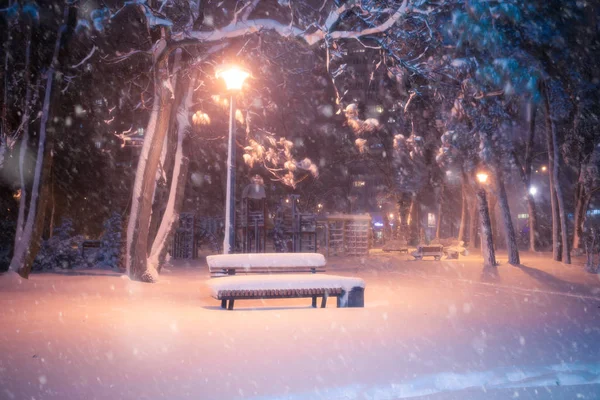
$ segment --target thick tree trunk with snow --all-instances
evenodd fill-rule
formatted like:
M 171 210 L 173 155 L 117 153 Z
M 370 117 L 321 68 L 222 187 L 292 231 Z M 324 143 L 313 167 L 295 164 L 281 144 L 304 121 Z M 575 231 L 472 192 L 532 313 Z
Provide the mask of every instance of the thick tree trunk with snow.
M 174 203 L 170 212 L 173 216 L 171 227 L 168 227 L 168 232 L 161 245 L 157 247 L 158 254 L 156 262 L 157 262 L 157 270 L 160 271 L 165 261 L 168 249 L 167 245 L 171 240 L 178 226 L 179 221 L 178 217 L 182 208 L 184 197 L 185 199 L 185 190 L 186 182 L 189 166 L 189 158 L 183 155 L 179 168 L 179 172 L 176 184 L 175 193 L 175 198 Z
M 126 266 L 130 278 L 144 282 L 153 282 L 157 280 L 158 276 L 156 269 L 147 263 L 148 238 L 153 196 L 156 183 L 156 175 L 163 145 L 165 136 L 168 129 L 173 100 L 171 94 L 163 84 L 162 80 L 166 77 L 166 62 L 162 62 L 157 67 L 159 71 L 155 81 L 155 94 L 158 99 L 158 110 L 152 110 L 155 115 L 155 127 L 153 133 L 146 137 L 144 147 L 148 146 L 145 152 L 143 148 L 138 167 L 134 189 L 131 212 L 128 223 Z M 143 160 L 144 152 L 148 157 Z M 140 175 L 140 167 L 143 171 Z
M 467 218 L 467 211 L 468 211 L 465 188 L 465 183 L 463 182 L 461 191 L 462 199 L 461 216 L 459 228 L 458 235 L 457 239 L 460 241 L 465 241 L 465 234 Z
M 489 267 L 496 266 L 496 263 L 494 246 L 492 230 L 489 212 L 485 190 L 483 189 L 478 189 L 476 197 L 477 197 L 479 214 L 481 221 L 482 249 L 481 249 L 485 267 Z
M 177 83 L 176 96 L 176 103 L 179 97 L 183 97 L 182 92 L 187 92 L 184 101 L 176 114 L 177 124 L 177 138 L 173 172 L 170 182 L 170 190 L 166 208 L 159 228 L 148 258 L 148 263 L 155 267 L 159 272 L 166 254 L 167 243 L 175 223 L 178 221 L 179 211 L 181 207 L 185 188 L 185 179 L 187 172 L 189 161 L 184 154 L 183 143 L 186 133 L 190 127 L 189 120 L 189 111 L 192 106 L 193 89 L 195 81 L 190 82 L 188 79 L 180 78 Z
M 511 215 L 505 187 L 504 184 L 502 172 L 498 166 L 496 169 L 496 182 L 498 194 L 497 199 L 500 206 L 504 229 L 506 244 L 508 255 L 508 262 L 513 265 L 520 265 L 520 260 L 519 253 Z
M 554 222 L 560 222 L 560 226 L 562 238 L 562 262 L 566 264 L 571 264 L 569 246 L 566 213 L 562 188 L 559 177 L 560 154 L 559 150 L 557 134 L 551 111 L 549 95 L 546 81 L 542 86 L 543 88 L 543 95 L 545 103 L 546 113 L 546 124 L 549 158 L 551 157 L 551 165 L 552 169 L 549 174 L 552 178 L 556 200 L 558 211 L 559 221 L 555 221 L 554 212 L 553 213 L 553 240 L 555 231 Z

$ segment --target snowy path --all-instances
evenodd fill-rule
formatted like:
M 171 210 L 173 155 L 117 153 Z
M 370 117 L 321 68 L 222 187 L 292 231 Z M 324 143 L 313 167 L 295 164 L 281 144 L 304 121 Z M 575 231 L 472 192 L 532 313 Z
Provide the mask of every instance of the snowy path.
M 85 271 L 80 275 L 39 274 L 19 284 L 14 276 L 0 276 L 0 399 L 254 399 L 399 399 L 403 398 L 450 399 L 504 399 L 519 394 L 521 399 L 599 398 L 600 386 L 600 280 L 575 266 L 567 267 L 540 256 L 523 257 L 524 267 L 500 266 L 498 276 L 483 273 L 475 256 L 455 262 L 409 261 L 406 256 L 377 254 L 365 259 L 329 258 L 328 272 L 364 278 L 367 285 L 365 309 L 310 309 L 307 300 L 241 301 L 239 310 L 222 311 L 202 283 L 208 276 L 206 265 L 172 267 L 157 285 L 136 283 L 102 271 Z

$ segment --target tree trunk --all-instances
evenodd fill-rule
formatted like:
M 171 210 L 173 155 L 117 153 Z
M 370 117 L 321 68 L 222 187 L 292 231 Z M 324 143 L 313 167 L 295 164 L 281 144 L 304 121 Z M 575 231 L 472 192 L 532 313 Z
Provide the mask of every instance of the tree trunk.
M 154 282 L 159 278 L 156 269 L 147 263 L 148 238 L 153 196 L 156 184 L 156 175 L 166 132 L 169 125 L 169 118 L 173 102 L 170 92 L 162 84 L 163 78 L 166 74 L 166 62 L 163 61 L 157 65 L 158 72 L 154 82 L 156 95 L 159 101 L 158 110 L 156 110 L 155 128 L 151 136 L 145 138 L 144 148 L 148 145 L 146 160 L 139 159 L 141 164 L 144 160 L 140 178 L 140 166 L 137 171 L 130 218 L 128 224 L 127 244 L 128 248 L 127 257 L 127 271 L 131 279 L 147 282 Z M 148 123 L 151 125 L 153 121 Z
M 551 127 L 551 115 L 550 106 L 545 84 L 541 84 L 545 105 L 546 117 L 546 139 L 548 155 L 548 171 L 551 202 L 552 224 L 552 237 L 553 259 L 557 261 L 561 261 L 561 250 L 559 232 L 559 226 L 558 207 L 557 203 L 553 170 L 555 162 L 554 159 L 554 153 Z
M 498 202 L 497 197 L 492 193 L 486 193 L 486 197 L 490 218 L 491 227 L 493 235 L 495 239 L 494 244 L 495 248 L 504 248 L 504 243 L 498 238 L 500 237 L 499 232 L 496 215 L 496 206 Z
M 160 271 L 161 265 L 160 255 L 164 258 L 166 254 L 166 244 L 174 225 L 178 219 L 179 212 L 181 205 L 185 188 L 185 178 L 187 174 L 187 169 L 189 161 L 184 155 L 183 142 L 186 134 L 190 126 L 188 117 L 192 104 L 193 90 L 195 79 L 190 82 L 186 79 L 181 79 L 177 86 L 188 90 L 185 101 L 176 114 L 178 124 L 177 131 L 177 144 L 169 195 L 167 206 L 149 256 L 148 262 Z
M 18 271 L 21 276 L 26 277 L 30 274 L 36 257 L 41 245 L 44 232 L 44 226 L 46 219 L 46 215 L 49 203 L 50 191 L 50 176 L 53 165 L 53 130 L 49 129 L 49 134 L 46 140 L 46 149 L 44 157 L 41 182 L 42 185 L 38 202 L 37 212 L 35 218 L 31 239 L 31 243 L 27 250 L 22 268 Z
M 528 103 L 528 134 L 526 148 L 524 169 L 518 165 L 518 168 L 521 173 L 521 177 L 525 187 L 525 191 L 528 205 L 529 225 L 529 245 L 530 251 L 537 251 L 538 247 L 537 216 L 535 201 L 533 196 L 530 192 L 531 176 L 532 171 L 533 153 L 537 109 L 537 105 L 532 102 Z
M 504 184 L 502 171 L 500 170 L 501 166 L 497 166 L 496 171 L 496 183 L 498 191 L 498 195 L 497 197 L 501 210 L 506 242 L 506 246 L 508 254 L 508 262 L 512 265 L 520 265 L 520 260 L 517 243 L 508 201 Z
M 559 177 L 560 154 L 559 150 L 557 133 L 551 112 L 547 82 L 544 82 L 543 86 L 546 111 L 547 135 L 547 140 L 552 143 L 553 156 L 552 159 L 552 170 L 550 174 L 553 178 L 553 183 L 558 207 L 560 226 L 562 237 L 562 260 L 566 265 L 571 263 L 569 247 L 566 213 L 562 188 Z M 549 145 L 549 155 L 550 153 L 550 143 Z
M 479 217 L 477 205 L 476 200 L 477 202 L 476 196 L 472 196 L 471 199 L 469 209 L 469 245 L 474 249 L 479 247 L 479 240 L 477 240 L 477 235 L 479 222 L 478 217 Z
M 435 238 L 439 240 L 440 238 L 441 227 L 442 217 L 442 206 L 444 187 L 442 186 L 444 185 L 440 186 L 440 191 L 438 197 L 437 217 L 436 222 L 436 229 Z
M 4 62 L 2 78 L 4 88 L 3 89 L 3 94 L 2 107 L 0 111 L 0 171 L 3 169 L 5 158 L 8 152 L 8 129 L 9 131 L 7 120 L 8 99 L 9 85 L 9 70 L 10 50 L 12 38 L 11 34 L 10 19 L 7 19 L 6 28 L 6 40 L 3 45 L 4 49 Z M 12 1 L 8 1 L 8 8 L 12 7 Z
M 50 110 L 50 102 L 53 83 L 54 73 L 58 63 L 58 58 L 63 34 L 66 29 L 66 24 L 69 12 L 69 7 L 65 6 L 63 13 L 63 21 L 57 32 L 57 37 L 50 67 L 46 72 L 46 81 L 45 92 L 40 123 L 39 139 L 32 191 L 31 201 L 27 215 L 27 220 L 25 223 L 22 236 L 16 245 L 14 254 L 9 267 L 9 270 L 18 272 L 23 278 L 28 278 L 31 267 L 25 264 L 25 255 L 28 250 L 31 255 L 30 247 L 34 228 L 34 223 L 37 219 L 36 214 L 38 210 L 38 202 L 42 203 L 40 197 L 40 189 L 42 170 L 44 159 L 46 136 L 46 131 Z M 25 207 L 25 203 L 21 202 L 19 207 Z
M 538 224 L 537 219 L 537 211 L 534 197 L 527 190 L 527 199 L 529 218 L 529 247 L 530 251 L 534 252 L 538 251 L 538 232 L 537 228 Z
M 483 189 L 478 189 L 477 195 L 479 214 L 481 220 L 482 250 L 481 248 L 485 267 L 491 267 L 496 265 L 493 237 L 489 212 L 485 190 Z
M 160 271 L 165 261 L 168 249 L 167 243 L 169 243 L 176 231 L 179 223 L 179 219 L 178 217 L 183 204 L 186 183 L 189 165 L 189 158 L 184 155 L 182 158 L 179 170 L 179 176 L 177 180 L 177 186 L 175 189 L 175 199 L 172 212 L 174 216 L 174 220 L 164 241 L 163 240 L 163 245 L 158 254 L 158 271 Z
M 587 210 L 591 196 L 587 194 L 583 185 L 580 185 L 574 216 L 573 249 L 581 248 L 581 239 L 583 235 L 583 229 L 584 223 L 586 218 Z
M 464 242 L 465 240 L 465 231 L 467 219 L 467 211 L 468 211 L 465 188 L 466 183 L 464 181 L 462 184 L 462 191 L 461 189 L 462 199 L 461 216 L 459 229 L 458 234 L 458 240 Z
M 177 146 L 177 133 L 175 126 L 180 103 L 183 96 L 184 87 L 181 83 L 180 70 L 182 49 L 177 49 L 174 56 L 172 78 L 172 86 L 174 89 L 174 105 L 171 110 L 171 114 L 169 118 L 169 127 L 166 134 L 161 154 L 160 165 L 162 170 L 162 174 L 157 173 L 157 183 L 154 194 L 149 232 L 148 247 L 149 255 L 151 252 L 151 247 L 155 240 L 160 225 L 163 218 L 163 211 L 169 198 L 168 187 L 172 185 L 169 177 L 173 178 L 172 174 L 174 158 L 174 154 Z M 159 185 L 162 175 L 166 180 L 163 185 Z
M 29 141 L 29 133 L 31 109 L 31 102 L 32 92 L 30 66 L 31 40 L 31 33 L 29 29 L 26 44 L 24 78 L 24 82 L 26 87 L 25 96 L 25 106 L 23 112 L 22 122 L 23 130 L 19 155 L 19 167 L 21 194 L 16 230 L 14 248 L 15 252 L 22 239 L 25 220 L 25 214 L 27 202 L 27 189 L 25 181 L 25 174 L 24 170 L 25 162 Z M 36 98 L 38 92 L 36 88 Z

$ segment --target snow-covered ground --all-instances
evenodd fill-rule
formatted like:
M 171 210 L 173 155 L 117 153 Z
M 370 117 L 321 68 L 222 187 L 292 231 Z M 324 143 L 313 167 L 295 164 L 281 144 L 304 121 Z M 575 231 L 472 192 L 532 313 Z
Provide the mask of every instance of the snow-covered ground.
M 332 301 L 326 309 L 310 309 L 310 299 L 239 301 L 235 311 L 222 311 L 204 284 L 209 275 L 204 260 L 174 265 L 162 274 L 160 284 L 139 284 L 111 271 L 85 270 L 68 274 L 54 273 L 34 274 L 28 282 L 10 274 L 0 275 L 0 399 L 241 399 L 400 399 L 404 398 L 451 399 L 600 399 L 600 277 L 585 273 L 580 265 L 567 266 L 551 261 L 548 255 L 522 254 L 522 267 L 511 267 L 501 253 L 498 275 L 483 271 L 477 255 L 446 261 L 410 261 L 407 255 L 377 253 L 365 258 L 328 258 L 328 273 L 362 277 L 366 282 L 365 309 L 337 309 Z

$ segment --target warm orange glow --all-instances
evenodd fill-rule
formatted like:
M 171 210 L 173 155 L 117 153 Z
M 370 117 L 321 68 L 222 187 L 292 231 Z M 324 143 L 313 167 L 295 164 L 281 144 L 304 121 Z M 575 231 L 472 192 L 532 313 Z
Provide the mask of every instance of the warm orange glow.
M 389 219 L 393 219 L 394 218 L 394 214 L 392 213 L 389 214 Z
M 486 183 L 488 178 L 488 174 L 484 172 L 480 172 L 476 174 L 477 179 L 481 184 Z
M 223 78 L 226 84 L 227 90 L 233 91 L 237 91 L 241 90 L 244 82 L 250 75 L 248 72 L 241 68 L 236 66 L 228 66 L 217 70 L 216 77 L 219 78 Z
M 547 169 L 547 167 L 546 166 L 542 166 L 541 169 L 541 170 L 545 172 Z
M 211 121 L 209 116 L 207 114 L 200 111 L 196 111 L 192 117 L 192 118 L 194 125 L 209 125 Z

